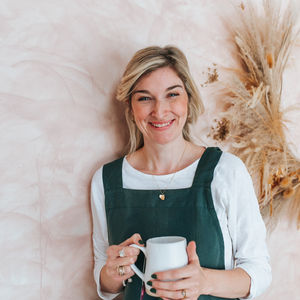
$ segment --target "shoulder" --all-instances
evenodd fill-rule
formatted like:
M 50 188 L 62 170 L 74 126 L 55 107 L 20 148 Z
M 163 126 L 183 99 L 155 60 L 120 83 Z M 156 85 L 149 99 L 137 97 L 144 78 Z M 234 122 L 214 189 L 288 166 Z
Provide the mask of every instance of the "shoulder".
M 102 183 L 103 179 L 103 171 L 105 168 L 106 172 L 108 172 L 112 173 L 119 165 L 122 167 L 122 164 L 124 157 L 121 157 L 105 164 L 98 169 L 94 174 L 92 178 L 92 186 L 95 185 Z
M 114 160 L 103 165 L 103 169 L 117 168 L 118 166 L 122 166 L 122 164 L 124 157 L 120 157 L 120 158 Z
M 233 223 L 249 217 L 248 212 L 250 215 L 254 213 L 260 215 L 259 213 L 258 204 L 252 179 L 241 159 L 227 152 L 223 152 L 219 162 L 215 169 L 212 185 L 212 193 L 215 202 L 220 203 L 220 206 L 224 207 L 228 220 L 234 221 Z
M 94 174 L 92 178 L 92 185 L 94 185 L 100 182 L 102 182 L 102 176 L 103 170 L 103 166 L 101 166 Z
M 222 152 L 222 154 L 219 161 L 217 165 L 217 169 L 218 169 L 221 171 L 225 171 L 230 172 L 234 171 L 234 172 L 238 171 L 239 172 L 246 172 L 248 173 L 246 168 L 242 160 L 238 157 L 230 153 L 226 152 Z
M 245 186 L 245 184 L 252 186 L 253 185 L 251 177 L 245 165 L 241 159 L 234 155 L 227 152 L 223 152 L 218 163 L 215 168 L 214 173 L 214 180 L 219 183 L 222 183 L 221 186 L 229 186 L 234 189 Z

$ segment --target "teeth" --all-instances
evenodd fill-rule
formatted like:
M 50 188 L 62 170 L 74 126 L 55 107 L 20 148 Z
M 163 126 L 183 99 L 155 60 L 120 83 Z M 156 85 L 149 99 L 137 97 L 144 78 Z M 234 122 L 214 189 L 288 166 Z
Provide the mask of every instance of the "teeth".
M 155 127 L 159 127 L 158 128 L 167 126 L 172 122 L 170 121 L 171 122 L 160 124 L 153 124 L 153 123 L 151 124 Z

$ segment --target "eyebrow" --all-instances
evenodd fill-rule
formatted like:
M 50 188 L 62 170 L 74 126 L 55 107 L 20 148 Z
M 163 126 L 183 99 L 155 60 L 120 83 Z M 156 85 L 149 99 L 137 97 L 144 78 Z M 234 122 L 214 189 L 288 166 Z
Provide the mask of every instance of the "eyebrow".
M 183 86 L 179 85 L 175 85 L 173 86 L 172 86 L 166 89 L 166 91 L 168 91 L 178 87 L 183 89 Z
M 133 90 L 132 95 L 136 93 L 140 93 L 151 94 L 148 90 L 136 90 L 138 91 L 134 91 Z M 178 87 L 183 89 L 183 86 L 179 85 L 175 85 L 170 87 L 169 87 L 165 90 L 168 91 Z

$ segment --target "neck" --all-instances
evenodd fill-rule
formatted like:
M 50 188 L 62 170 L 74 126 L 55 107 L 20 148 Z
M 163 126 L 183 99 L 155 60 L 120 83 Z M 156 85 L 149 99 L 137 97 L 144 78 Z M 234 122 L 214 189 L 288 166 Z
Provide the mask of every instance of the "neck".
M 187 145 L 187 141 L 182 138 L 177 139 L 171 143 L 164 145 L 149 143 L 145 142 L 144 146 L 141 150 L 143 153 L 144 158 L 147 168 L 147 173 L 155 175 L 163 175 L 173 173 L 178 171 L 182 168 L 184 156 Z

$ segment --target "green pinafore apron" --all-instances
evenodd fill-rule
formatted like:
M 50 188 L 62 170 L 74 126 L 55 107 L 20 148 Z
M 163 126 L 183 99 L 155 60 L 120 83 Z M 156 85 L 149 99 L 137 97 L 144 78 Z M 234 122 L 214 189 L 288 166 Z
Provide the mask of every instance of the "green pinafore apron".
M 224 245 L 222 233 L 214 206 L 211 193 L 211 184 L 215 167 L 219 161 L 222 151 L 218 148 L 207 148 L 203 154 L 198 164 L 192 186 L 184 189 L 167 189 L 166 194 L 166 200 L 162 201 L 158 197 L 160 193 L 158 190 L 136 190 L 123 188 L 122 171 L 123 157 L 108 164 L 103 167 L 103 178 L 105 194 L 105 204 L 109 244 L 114 245 L 120 244 L 134 234 L 139 233 L 144 241 L 154 237 L 165 236 L 181 236 L 186 238 L 187 242 L 196 241 L 197 251 L 202 267 L 216 269 L 225 269 L 224 258 Z M 124 288 L 123 300 L 140 300 L 142 283 L 141 279 L 135 274 L 132 281 Z M 144 256 L 140 254 L 136 263 L 138 269 L 143 270 Z M 215 299 L 224 299 L 206 295 L 202 295 L 198 298 L 202 300 Z M 144 300 L 156 299 L 145 294 Z

